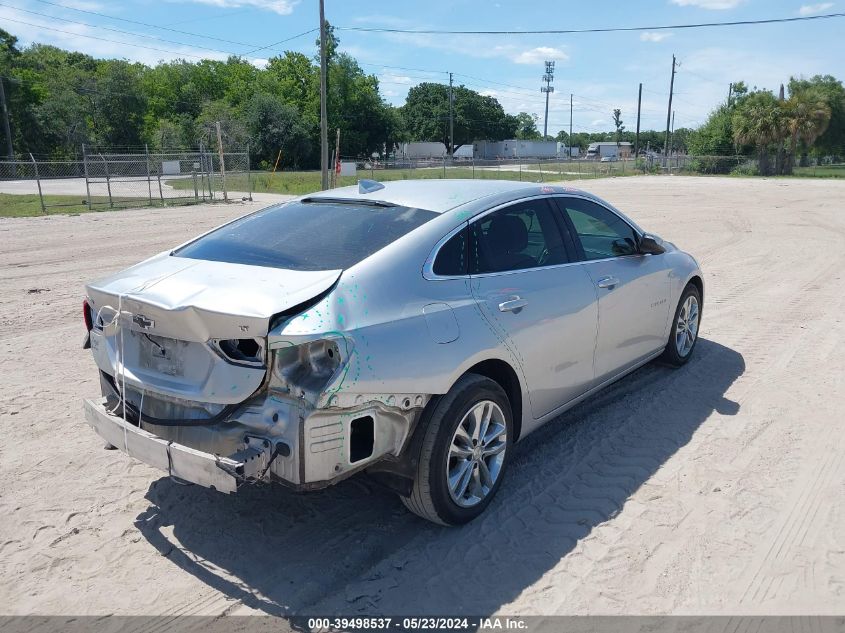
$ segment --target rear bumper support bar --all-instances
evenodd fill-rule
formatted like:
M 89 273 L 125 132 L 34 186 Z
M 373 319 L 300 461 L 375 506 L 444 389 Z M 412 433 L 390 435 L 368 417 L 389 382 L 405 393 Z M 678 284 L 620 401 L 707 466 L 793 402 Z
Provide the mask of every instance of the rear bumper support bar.
M 247 451 L 242 451 L 231 457 L 223 457 L 191 448 L 159 437 L 125 421 L 121 417 L 110 414 L 105 407 L 105 397 L 97 400 L 85 399 L 84 404 L 86 422 L 107 442 L 136 459 L 183 480 L 226 493 L 234 493 L 239 485 L 266 468 L 270 458 L 270 451 L 251 448 Z

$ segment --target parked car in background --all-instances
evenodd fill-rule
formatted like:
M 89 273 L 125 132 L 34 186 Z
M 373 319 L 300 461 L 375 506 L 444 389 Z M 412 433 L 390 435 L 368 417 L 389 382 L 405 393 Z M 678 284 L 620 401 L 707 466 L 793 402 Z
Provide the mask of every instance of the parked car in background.
M 85 401 L 86 420 L 111 446 L 183 480 L 233 494 L 244 482 L 280 482 L 298 490 L 316 490 L 363 471 L 397 492 L 410 510 L 429 520 L 446 525 L 464 524 L 484 511 L 502 484 L 516 441 L 619 378 L 657 357 L 679 367 L 688 361 L 696 346 L 704 292 L 702 275 L 694 258 L 642 229 L 614 207 L 592 195 L 566 187 L 482 180 L 424 180 L 377 183 L 372 181 L 310 195 L 252 213 L 120 272 L 88 284 L 84 312 L 88 341 L 100 374 L 102 398 Z

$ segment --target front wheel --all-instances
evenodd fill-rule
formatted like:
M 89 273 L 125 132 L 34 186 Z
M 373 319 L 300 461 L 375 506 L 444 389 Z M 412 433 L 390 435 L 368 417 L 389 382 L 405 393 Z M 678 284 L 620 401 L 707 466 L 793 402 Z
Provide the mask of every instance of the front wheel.
M 419 516 L 442 525 L 460 525 L 473 520 L 485 510 L 500 486 L 509 457 L 513 434 L 513 425 L 510 404 L 505 393 L 497 383 L 481 375 L 469 374 L 460 379 L 452 389 L 435 407 L 426 427 L 411 496 L 401 498 L 407 508 Z
M 666 362 L 675 366 L 680 366 L 686 363 L 692 355 L 694 349 L 698 339 L 701 313 L 701 296 L 697 287 L 693 284 L 688 284 L 682 294 L 676 309 L 668 342 L 661 358 Z

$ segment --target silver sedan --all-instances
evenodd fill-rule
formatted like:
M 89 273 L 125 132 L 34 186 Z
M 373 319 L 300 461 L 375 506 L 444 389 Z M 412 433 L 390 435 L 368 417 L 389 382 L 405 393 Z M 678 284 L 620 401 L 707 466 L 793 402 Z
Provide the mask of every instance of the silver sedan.
M 183 480 L 232 494 L 245 482 L 277 481 L 300 490 L 319 489 L 362 471 L 397 492 L 410 510 L 431 521 L 449 525 L 466 523 L 483 512 L 502 483 L 514 443 L 585 398 L 656 357 L 683 366 L 695 351 L 704 294 L 702 275 L 694 258 L 642 229 L 613 206 L 587 193 L 566 187 L 495 181 L 432 180 L 361 184 L 307 196 L 245 216 L 116 274 L 88 284 L 84 309 L 87 339 L 100 374 L 102 397 L 85 401 L 86 419 L 109 445 Z

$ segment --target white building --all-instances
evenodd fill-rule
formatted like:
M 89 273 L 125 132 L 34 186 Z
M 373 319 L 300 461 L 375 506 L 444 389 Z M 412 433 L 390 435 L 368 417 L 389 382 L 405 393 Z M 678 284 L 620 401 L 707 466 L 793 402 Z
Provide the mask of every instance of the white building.
M 629 158 L 632 153 L 632 144 L 629 142 L 622 142 L 617 144 L 616 142 L 595 142 L 588 145 L 587 158 L 599 159 L 604 157 L 621 158 Z
M 446 156 L 446 146 L 441 142 L 406 142 L 401 144 L 397 156 L 407 160 L 439 158 Z
M 479 140 L 474 142 L 473 158 L 487 160 L 524 158 L 556 158 L 558 149 L 556 141 L 543 141 L 510 139 L 502 141 Z

